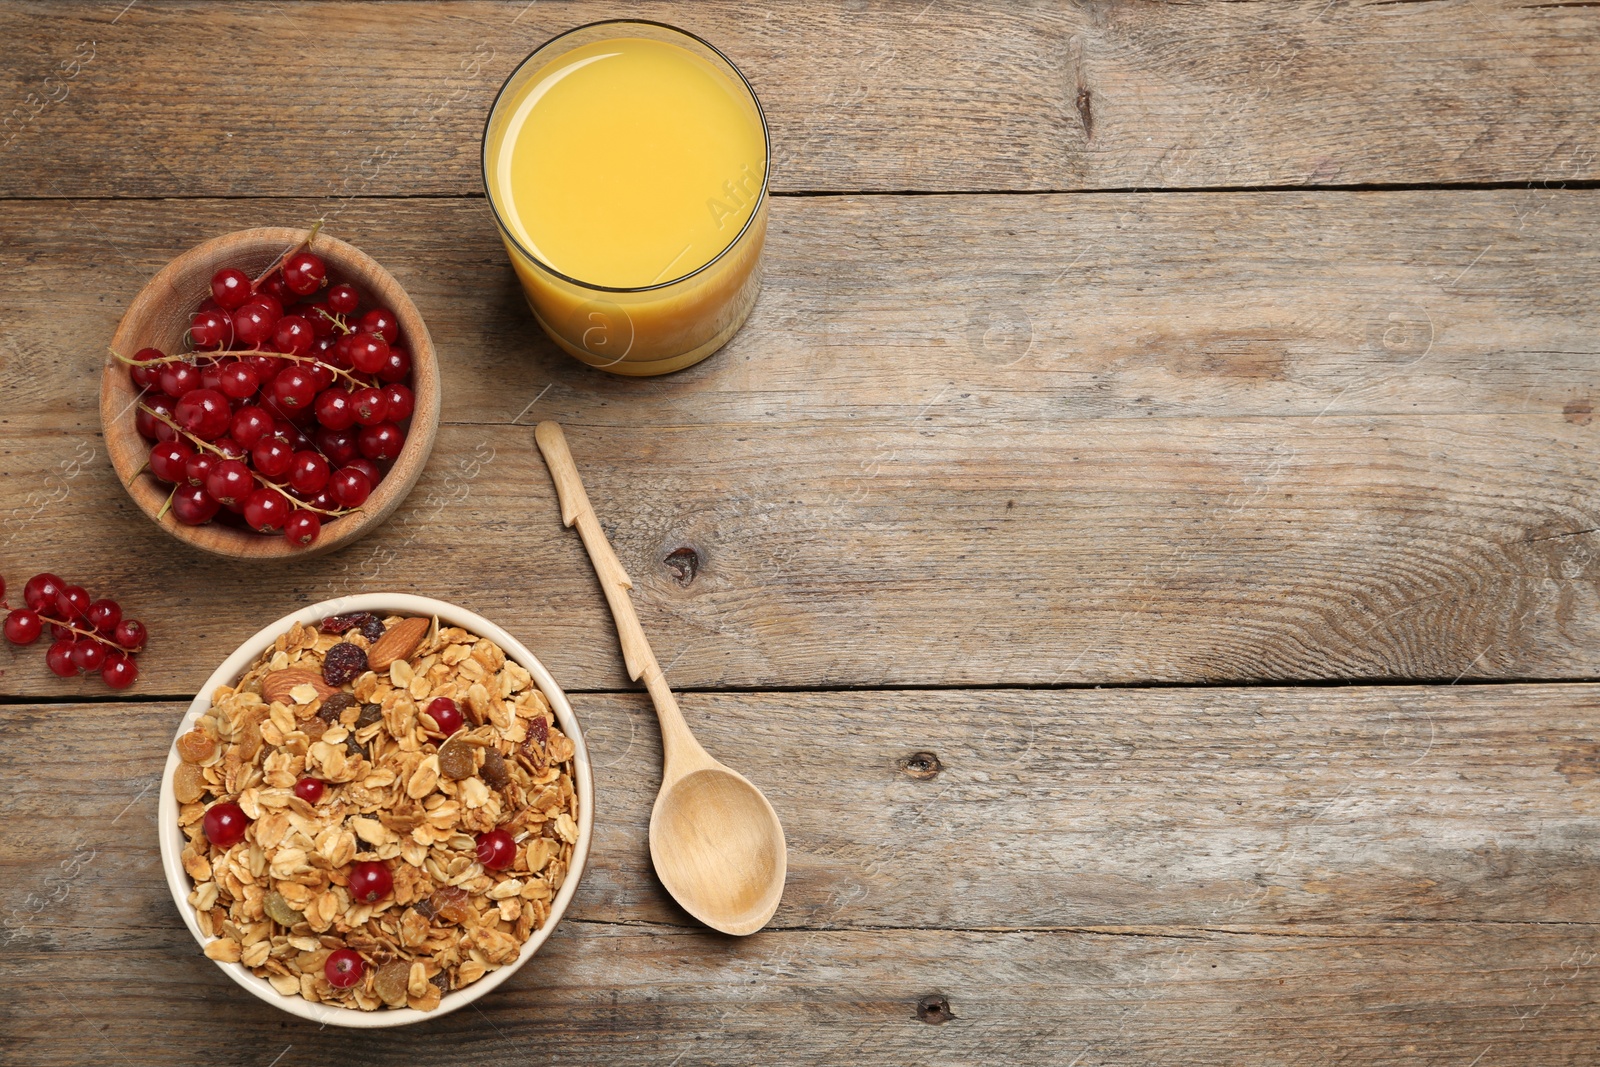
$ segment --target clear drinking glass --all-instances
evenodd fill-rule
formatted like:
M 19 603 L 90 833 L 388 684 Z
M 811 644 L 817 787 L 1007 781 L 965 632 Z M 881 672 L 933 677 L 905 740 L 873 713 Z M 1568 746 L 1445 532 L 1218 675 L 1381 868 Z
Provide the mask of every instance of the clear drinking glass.
M 482 158 L 485 193 L 528 302 L 540 325 L 559 346 L 584 363 L 621 375 L 655 375 L 681 369 L 704 359 L 728 341 L 747 318 L 761 287 L 760 259 L 766 232 L 771 139 L 757 95 L 735 65 L 713 46 L 691 34 L 662 24 L 629 19 L 588 24 L 557 36 L 530 54 L 512 73 L 497 97 L 486 122 Z M 694 126 L 698 116 L 683 117 L 682 144 L 703 133 L 710 138 L 730 123 L 742 146 L 759 144 L 759 173 L 748 163 L 716 182 L 696 172 L 674 185 L 675 175 L 663 174 L 660 184 L 675 207 L 694 214 L 684 223 L 695 249 L 670 277 L 620 285 L 603 284 L 558 269 L 524 225 L 512 192 L 517 175 L 511 160 L 530 158 L 516 151 L 529 112 L 573 72 L 633 48 L 667 56 L 659 44 L 676 46 L 705 62 L 709 69 L 686 77 L 726 78 L 727 98 L 708 111 L 703 131 Z M 648 184 L 653 158 L 648 129 L 635 146 L 620 142 L 615 112 L 605 110 L 612 98 L 596 88 L 591 122 L 582 95 L 586 86 L 604 82 L 592 72 L 565 85 L 565 106 L 584 120 L 576 124 L 597 148 L 594 158 L 580 151 L 572 162 L 577 171 L 603 157 L 609 170 L 594 171 L 596 200 L 582 209 L 604 215 L 606 181 L 629 178 Z M 593 246 L 628 241 L 628 233 L 611 233 Z M 677 240 L 668 233 L 652 232 L 652 241 Z M 707 219 L 730 230 L 723 245 L 722 235 Z M 697 205 L 704 185 L 705 216 Z M 662 274 L 676 269 L 669 261 Z

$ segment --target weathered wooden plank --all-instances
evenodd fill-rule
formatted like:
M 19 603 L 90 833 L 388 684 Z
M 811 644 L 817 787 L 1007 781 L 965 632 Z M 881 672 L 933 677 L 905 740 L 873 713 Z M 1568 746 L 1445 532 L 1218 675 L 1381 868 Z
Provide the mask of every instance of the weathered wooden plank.
M 317 1027 L 282 1014 L 226 980 L 181 929 L 169 929 L 159 945 L 122 952 L 70 951 L 0 956 L 8 993 L 0 1062 L 37 1067 L 104 1061 L 166 1065 L 178 1054 L 189 1062 L 249 1067 L 404 1060 L 415 1064 L 569 1062 L 620 1064 L 971 1065 L 1274 1065 L 1329 1063 L 1406 1067 L 1419 1063 L 1589 1064 L 1600 1033 L 1594 1006 L 1600 997 L 1600 932 L 1593 926 L 1411 924 L 1231 931 L 1191 929 L 998 933 L 773 931 L 738 940 L 678 929 L 568 923 L 523 970 L 472 1008 L 404 1029 L 362 1032 Z
M 618 685 L 612 640 L 576 542 L 557 527 L 547 478 L 522 427 L 552 415 L 573 425 L 581 463 L 632 571 L 652 634 L 687 651 L 674 674 L 685 685 L 921 684 L 1328 677 L 1590 677 L 1594 665 L 1591 440 L 1597 310 L 1582 296 L 1600 282 L 1595 194 L 1509 192 L 807 199 L 779 205 L 766 295 L 729 350 L 680 376 L 620 381 L 553 354 L 531 324 L 479 204 L 394 201 L 359 204 L 335 223 L 396 270 L 427 314 L 444 362 L 447 430 L 417 495 L 377 539 L 308 566 L 256 573 L 179 553 L 133 514 L 95 450 L 97 354 L 126 301 L 175 248 L 236 224 L 310 218 L 315 203 L 15 204 L 0 210 L 5 451 L 0 460 L 0 518 L 11 580 L 50 565 L 121 596 L 155 624 L 145 692 L 178 693 L 197 685 L 219 653 L 173 635 L 216 626 L 232 640 L 293 601 L 379 582 L 421 587 L 552 634 L 550 661 L 570 686 Z M 9 693 L 64 693 L 31 652 L 0 683 Z M 702 557 L 694 580 L 664 558 L 687 544 Z M 507 570 L 533 576 L 536 596 L 502 580 Z M 137 547 L 108 561 L 105 537 Z M 1235 223 L 1220 237 L 1218 207 Z
M 776 927 L 1009 929 L 1384 921 L 1590 923 L 1600 879 L 1600 845 L 1591 832 L 1600 792 L 1600 687 L 1590 685 L 1456 687 L 686 694 L 683 708 L 710 750 L 740 767 L 768 794 L 786 825 L 791 875 Z M 0 767 L 0 913 L 13 949 L 53 953 L 153 948 L 177 922 L 154 849 L 157 777 L 182 707 L 155 703 L 10 707 Z M 569 913 L 578 920 L 693 925 L 658 888 L 647 859 L 646 832 L 661 749 L 645 701 L 630 695 L 577 694 L 573 701 L 595 753 L 598 828 L 589 871 Z
M 386 200 L 340 207 L 315 200 L 13 203 L 0 205 L 0 379 L 8 400 L 4 425 L 90 430 L 99 424 L 94 372 L 123 309 L 154 272 L 185 247 L 242 225 L 295 225 L 329 212 L 330 230 L 371 252 L 395 273 L 426 315 L 442 359 L 445 422 L 528 423 L 539 416 L 530 403 L 592 417 L 607 409 L 640 425 L 742 424 L 769 434 L 774 421 L 845 425 L 871 416 L 932 425 L 960 410 L 1017 436 L 1078 421 L 1140 416 L 1521 413 L 1588 418 L 1600 312 L 1586 295 L 1600 286 L 1600 191 L 1505 190 L 1440 192 L 1103 195 L 784 199 L 773 210 L 764 292 L 746 328 L 716 357 L 681 374 L 638 382 L 597 373 L 557 353 L 530 319 L 482 202 Z
M 722 45 L 755 82 L 772 124 L 778 190 L 1035 190 L 1394 182 L 1565 181 L 1594 177 L 1600 25 L 1582 5 L 1497 3 L 1363 4 L 1318 0 L 1278 4 L 1018 3 L 999 7 L 970 0 L 913 0 L 869 5 L 843 0 L 754 14 L 744 3 L 641 3 L 627 13 L 680 24 Z M 476 194 L 481 121 L 500 82 L 526 53 L 557 31 L 618 13 L 608 4 L 122 4 L 11 3 L 0 17 L 0 95 L 9 111 L 0 117 L 0 196 L 68 196 Z

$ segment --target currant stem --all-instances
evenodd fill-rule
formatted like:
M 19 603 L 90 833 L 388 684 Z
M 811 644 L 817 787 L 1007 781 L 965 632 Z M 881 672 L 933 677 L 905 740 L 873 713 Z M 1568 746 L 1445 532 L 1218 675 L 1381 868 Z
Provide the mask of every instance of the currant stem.
M 303 249 L 309 249 L 324 223 L 325 219 L 318 219 L 302 241 L 280 254 L 264 272 L 251 283 L 251 294 L 255 293 L 260 285 L 292 255 Z
M 105 637 L 101 636 L 98 632 L 90 630 L 84 630 L 69 623 L 64 620 L 53 618 L 37 612 L 42 623 L 63 627 L 81 636 L 89 637 L 100 643 L 128 654 L 137 654 L 138 649 L 131 649 Z
M 123 356 L 112 349 L 108 349 L 115 359 L 129 366 L 152 366 L 181 362 L 193 362 L 200 359 L 214 360 L 224 357 L 241 359 L 252 356 L 264 356 L 297 362 L 318 364 L 337 376 L 346 379 L 355 386 L 379 388 L 379 381 L 366 381 L 351 372 L 328 363 L 313 356 L 259 349 L 226 351 L 193 350 L 144 361 L 133 360 Z
M 339 517 L 357 512 L 359 508 L 328 510 L 317 508 L 293 495 L 279 483 L 273 482 L 251 468 L 252 477 L 261 484 L 276 491 L 294 507 L 333 517 Z M 225 458 L 231 458 L 214 445 L 186 431 L 169 418 L 141 403 L 140 409 L 163 423 L 198 447 Z M 169 506 L 177 488 L 175 485 L 157 518 L 161 518 Z
M 164 517 L 171 507 L 177 488 L 174 484 L 156 517 L 157 521 Z

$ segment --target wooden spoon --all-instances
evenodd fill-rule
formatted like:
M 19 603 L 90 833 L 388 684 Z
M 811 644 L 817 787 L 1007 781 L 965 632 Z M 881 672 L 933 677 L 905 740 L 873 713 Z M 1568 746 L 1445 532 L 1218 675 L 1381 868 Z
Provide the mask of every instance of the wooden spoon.
M 609 543 L 587 497 L 560 425 L 547 420 L 536 427 L 536 440 L 554 480 L 565 526 L 577 525 L 613 615 L 629 676 L 644 682 L 654 704 L 664 741 L 663 780 L 651 815 L 648 843 L 660 882 L 688 913 L 708 926 L 728 934 L 745 936 L 761 928 L 773 915 L 782 895 L 786 874 L 786 846 L 783 828 L 766 797 L 746 778 L 712 758 L 693 737 L 640 626 L 629 595 L 632 584 Z

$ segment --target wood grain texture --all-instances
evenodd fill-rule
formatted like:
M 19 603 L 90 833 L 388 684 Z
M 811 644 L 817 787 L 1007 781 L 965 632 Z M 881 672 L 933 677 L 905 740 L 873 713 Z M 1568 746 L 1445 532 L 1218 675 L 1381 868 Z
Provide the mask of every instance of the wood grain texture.
M 676 23 L 720 45 L 754 82 L 773 127 L 775 190 L 1014 190 L 1489 181 L 1563 182 L 1593 177 L 1600 102 L 1590 90 L 1600 66 L 1600 19 L 1582 5 L 1498 3 L 1366 4 L 1332 0 L 1237 4 L 1108 2 L 988 4 L 967 0 L 823 3 L 753 12 L 746 3 L 631 4 L 626 15 Z M 495 91 L 518 61 L 555 32 L 622 13 L 610 4 L 175 4 L 143 2 L 136 6 L 11 3 L 0 17 L 0 95 L 11 117 L 0 116 L 0 196 L 477 195 L 481 125 Z
M 710 753 L 738 766 L 769 795 L 788 832 L 790 876 L 774 928 L 1014 929 L 1192 927 L 1321 923 L 1539 923 L 1583 934 L 1600 884 L 1600 845 L 1591 831 L 1600 797 L 1600 688 L 1591 684 L 1366 688 L 685 694 L 683 710 Z M 157 779 L 182 711 L 179 704 L 109 704 L 12 707 L 0 760 L 0 903 L 9 949 L 50 954 L 151 949 L 181 927 L 159 866 L 155 825 Z M 653 875 L 645 837 L 660 771 L 660 743 L 643 696 L 579 694 L 571 698 L 590 747 L 596 778 L 596 835 L 584 879 L 567 914 L 577 921 L 695 925 L 664 893 Z
M 1587 1064 L 1600 1037 L 1594 1009 L 1600 994 L 1600 935 L 1594 928 L 1513 924 L 1399 924 L 1272 930 L 1070 931 L 1007 933 L 769 931 L 741 941 L 678 929 L 570 923 L 559 929 L 536 958 L 476 1007 L 399 1030 L 350 1032 L 297 1021 L 232 985 L 180 930 L 159 935 L 153 946 L 114 952 L 8 953 L 0 962 L 8 987 L 0 1064 L 48 1067 L 98 1061 L 165 1066 L 178 1050 L 194 1062 L 247 1067 L 386 1062 L 507 1065 L 540 1062 L 628 1064 L 945 1065 L 1275 1065 L 1333 1063 L 1410 1067 L 1419 1063 Z
M 640 698 L 590 695 L 576 701 L 596 760 L 602 821 L 591 868 L 567 920 L 535 961 L 474 1010 L 395 1033 L 353 1034 L 301 1025 L 238 991 L 204 959 L 176 918 L 156 861 L 151 792 L 180 706 L 95 704 L 12 709 L 0 762 L 0 901 L 5 908 L 0 1063 L 169 1063 L 176 1047 L 198 1062 L 245 1065 L 369 1061 L 518 1063 L 559 1058 L 611 1063 L 971 1064 L 1469 1063 L 1490 1048 L 1504 1063 L 1585 1063 L 1594 1045 L 1600 936 L 1592 920 L 1600 686 L 1542 686 L 1207 691 L 689 694 L 684 705 L 713 750 L 744 752 L 791 822 L 797 863 L 779 923 L 806 924 L 734 941 L 683 925 L 648 875 L 642 835 L 658 756 Z
M 621 382 L 558 356 L 533 327 L 480 204 L 398 201 L 354 206 L 334 230 L 385 262 L 417 300 L 440 349 L 446 427 L 417 491 L 375 538 L 329 559 L 270 573 L 171 556 L 127 508 L 92 439 L 98 341 L 169 251 L 238 220 L 285 222 L 312 217 L 315 202 L 8 204 L 0 214 L 0 279 L 7 293 L 0 373 L 9 401 L 0 466 L 0 519 L 8 569 L 93 574 L 153 625 L 143 693 L 189 691 L 265 612 L 334 591 L 404 586 L 459 601 L 527 635 L 568 688 L 625 684 L 588 564 L 567 537 L 531 439 L 533 421 L 561 418 L 592 462 L 642 619 L 679 687 L 845 684 L 974 684 L 1368 677 L 1590 677 L 1597 647 L 1592 374 L 1600 315 L 1585 296 L 1600 279 L 1593 191 L 789 199 L 775 212 L 766 291 L 747 328 L 712 361 L 661 381 Z M 62 694 L 34 652 L 4 651 L 4 692 Z M 133 550 L 108 561 L 101 542 L 110 533 Z M 1074 234 L 1096 242 L 1077 268 Z

